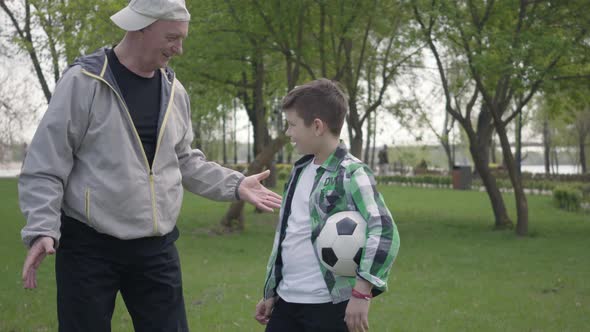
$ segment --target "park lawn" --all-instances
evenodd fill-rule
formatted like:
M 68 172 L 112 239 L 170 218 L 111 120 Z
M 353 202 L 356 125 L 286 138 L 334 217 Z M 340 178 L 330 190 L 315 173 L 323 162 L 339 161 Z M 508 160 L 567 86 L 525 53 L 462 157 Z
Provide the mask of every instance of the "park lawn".
M 512 231 L 492 231 L 493 215 L 486 194 L 481 192 L 384 186 L 380 188 L 393 214 L 401 235 L 401 249 L 389 280 L 390 291 L 372 301 L 370 315 L 371 331 L 585 331 L 590 327 L 590 215 L 560 211 L 552 206 L 550 196 L 529 196 L 530 236 L 518 239 Z M 214 203 L 187 193 L 178 224 L 182 234 L 177 243 L 183 266 L 184 292 L 189 324 L 192 331 L 260 331 L 264 329 L 253 320 L 254 307 L 261 296 L 265 268 L 272 241 L 277 215 L 254 215 L 251 206 L 247 208 L 247 227 L 243 235 L 213 236 L 208 230 L 217 224 L 228 203 Z M 16 180 L 1 179 L 0 184 L 0 217 L 3 227 L 0 237 L 0 249 L 2 253 L 0 280 L 0 331 L 57 331 L 53 257 L 49 257 L 41 267 L 38 278 L 39 288 L 33 291 L 23 291 L 20 279 L 25 250 L 20 241 L 19 231 L 24 222 L 18 207 Z M 132 331 L 132 323 L 119 297 L 113 320 L 113 331 Z M 512 195 L 505 198 L 513 219 L 515 210 Z

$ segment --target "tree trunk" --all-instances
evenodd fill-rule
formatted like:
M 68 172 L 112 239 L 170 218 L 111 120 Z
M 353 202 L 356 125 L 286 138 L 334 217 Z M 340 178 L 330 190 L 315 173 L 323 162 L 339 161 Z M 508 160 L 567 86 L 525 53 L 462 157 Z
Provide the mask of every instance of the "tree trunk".
M 270 137 L 268 123 L 266 120 L 266 109 L 264 99 L 264 89 L 265 69 L 261 51 L 258 51 L 256 55 L 257 60 L 253 64 L 253 73 L 255 77 L 253 96 L 255 118 L 250 120 L 253 124 L 254 138 L 254 155 L 258 156 L 270 142 Z M 273 187 L 276 183 L 276 172 L 272 172 L 270 176 L 263 183 L 269 187 Z M 270 169 L 274 167 L 272 158 L 269 158 L 264 166 Z
M 235 98 L 234 97 L 233 104 L 233 133 L 234 153 L 234 164 L 238 164 L 238 154 L 237 135 L 237 114 L 236 116 L 237 102 Z
M 224 216 L 220 222 L 220 229 L 216 232 L 223 233 L 242 232 L 244 229 L 244 221 L 243 210 L 245 202 L 241 200 L 232 203 Z
M 517 217 L 516 234 L 520 236 L 526 236 L 528 233 L 528 205 L 527 200 L 522 183 L 521 177 L 517 170 L 516 164 L 512 152 L 505 128 L 500 122 L 501 121 L 495 121 L 496 125 L 496 130 L 500 139 L 504 160 L 513 186 L 516 203 Z
M 486 137 L 481 137 L 482 132 L 478 138 L 474 132 L 470 133 L 468 133 L 470 144 L 469 149 L 473 159 L 475 168 L 483 183 L 491 203 L 495 219 L 494 228 L 499 230 L 513 227 L 513 223 L 509 218 L 503 198 L 499 189 L 495 178 L 489 169 L 488 150 L 488 145 L 489 139 Z
M 362 154 L 362 145 L 363 141 L 362 136 L 362 132 L 359 136 L 358 134 L 351 138 L 351 145 L 350 150 L 351 154 L 360 159 L 360 158 Z
M 557 148 L 553 148 L 552 151 L 552 156 L 553 172 L 554 174 L 558 174 L 559 170 L 559 159 L 558 152 Z
M 280 148 L 282 148 L 288 141 L 288 136 L 282 135 L 272 141 L 270 144 L 263 149 L 261 153 L 257 155 L 253 162 L 249 165 L 246 177 L 263 171 L 265 165 L 270 164 L 274 156 Z M 244 201 L 237 201 L 232 203 L 230 207 L 220 222 L 220 233 L 229 233 L 237 231 L 240 232 L 244 230 L 244 219 L 243 215 Z
M 370 165 L 371 169 L 375 169 L 375 160 L 376 146 L 376 142 L 377 122 L 377 112 L 372 115 L 374 116 L 372 134 L 372 148 L 370 160 Z
M 522 112 L 521 110 L 516 118 L 515 127 L 515 145 L 516 143 L 515 152 L 515 168 L 517 172 L 520 176 L 521 172 L 522 154 Z
M 496 143 L 495 141 L 492 136 L 492 138 L 490 138 L 490 161 L 495 164 L 497 164 L 496 147 Z
M 579 158 L 580 162 L 581 170 L 582 175 L 587 173 L 586 157 L 585 150 L 585 146 L 586 138 L 588 134 L 588 130 L 590 129 L 590 120 L 586 121 L 589 123 L 585 124 L 584 119 L 578 119 L 579 123 L 576 126 L 578 133 Z
M 193 125 L 193 132 L 194 136 L 193 141 L 193 147 L 197 149 L 202 150 L 202 140 L 200 128 L 198 123 L 195 125 Z
M 513 224 L 508 215 L 507 210 L 495 178 L 489 168 L 489 151 L 491 138 L 494 132 L 492 115 L 486 107 L 482 104 L 477 120 L 477 132 L 475 132 L 472 126 L 468 123 L 461 123 L 468 137 L 469 143 L 469 149 L 473 159 L 476 173 L 480 176 L 490 200 L 495 218 L 494 229 L 501 229 L 512 228 Z
M 548 175 L 551 173 L 551 153 L 551 138 L 549 128 L 548 120 L 543 121 L 543 136 L 542 134 L 544 152 L 544 156 L 545 174 Z
M 227 160 L 227 156 L 226 137 L 226 116 L 225 111 L 224 109 L 223 119 L 222 117 L 223 133 L 222 146 L 223 160 L 223 164 L 226 165 L 228 164 Z
M 370 165 L 370 156 L 371 136 L 371 117 L 370 114 L 367 120 L 367 129 L 365 146 L 364 153 L 364 160 L 365 164 Z
M 454 126 L 454 118 L 452 118 L 449 112 L 445 112 L 444 126 L 440 141 L 446 155 L 448 164 L 448 169 L 451 173 L 455 164 L 455 163 L 450 140 L 450 134 Z M 450 121 L 450 126 L 449 124 Z
M 584 138 L 580 141 L 579 146 L 579 155 L 581 166 L 582 175 L 587 173 L 587 168 L 585 150 L 585 140 Z
M 452 172 L 454 166 L 454 162 L 452 154 L 451 147 L 448 141 L 448 137 L 446 141 L 442 140 L 441 139 L 441 144 L 444 150 L 446 157 L 447 157 L 448 167 L 449 172 Z

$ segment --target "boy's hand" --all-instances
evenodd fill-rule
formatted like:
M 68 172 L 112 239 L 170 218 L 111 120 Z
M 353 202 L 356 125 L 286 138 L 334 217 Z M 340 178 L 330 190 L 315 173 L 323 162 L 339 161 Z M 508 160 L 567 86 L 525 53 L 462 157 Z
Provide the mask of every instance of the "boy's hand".
M 269 322 L 271 313 L 275 303 L 276 299 L 277 298 L 273 297 L 266 300 L 262 299 L 259 302 L 256 306 L 256 309 L 255 318 L 260 324 L 265 325 Z
M 352 296 L 348 303 L 345 315 L 345 321 L 350 332 L 359 332 L 357 331 L 365 332 L 369 330 L 368 315 L 370 301 Z M 370 294 L 373 286 L 368 282 L 361 278 L 356 278 L 355 290 L 363 294 Z
M 370 302 L 364 299 L 360 299 L 355 297 L 351 297 L 346 308 L 345 319 L 349 332 L 365 332 L 369 330 L 368 318 L 368 314 Z

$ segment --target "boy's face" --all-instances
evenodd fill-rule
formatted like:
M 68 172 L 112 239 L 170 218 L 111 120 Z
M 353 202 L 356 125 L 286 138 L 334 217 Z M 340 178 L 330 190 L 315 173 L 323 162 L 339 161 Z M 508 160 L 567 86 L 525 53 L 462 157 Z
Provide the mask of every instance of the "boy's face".
M 291 138 L 291 141 L 294 145 L 295 149 L 298 153 L 303 155 L 310 154 L 314 154 L 317 152 L 318 134 L 315 121 L 322 121 L 317 118 L 309 127 L 305 126 L 304 121 L 297 113 L 295 110 L 286 110 L 285 113 L 288 125 L 286 135 Z

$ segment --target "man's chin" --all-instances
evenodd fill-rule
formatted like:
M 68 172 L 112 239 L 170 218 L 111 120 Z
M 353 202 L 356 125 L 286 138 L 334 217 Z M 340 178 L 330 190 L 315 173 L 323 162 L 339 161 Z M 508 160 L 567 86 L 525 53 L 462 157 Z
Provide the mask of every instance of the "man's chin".
M 169 63 L 172 58 L 173 57 L 168 57 L 162 56 L 160 63 L 162 67 L 166 67 Z

